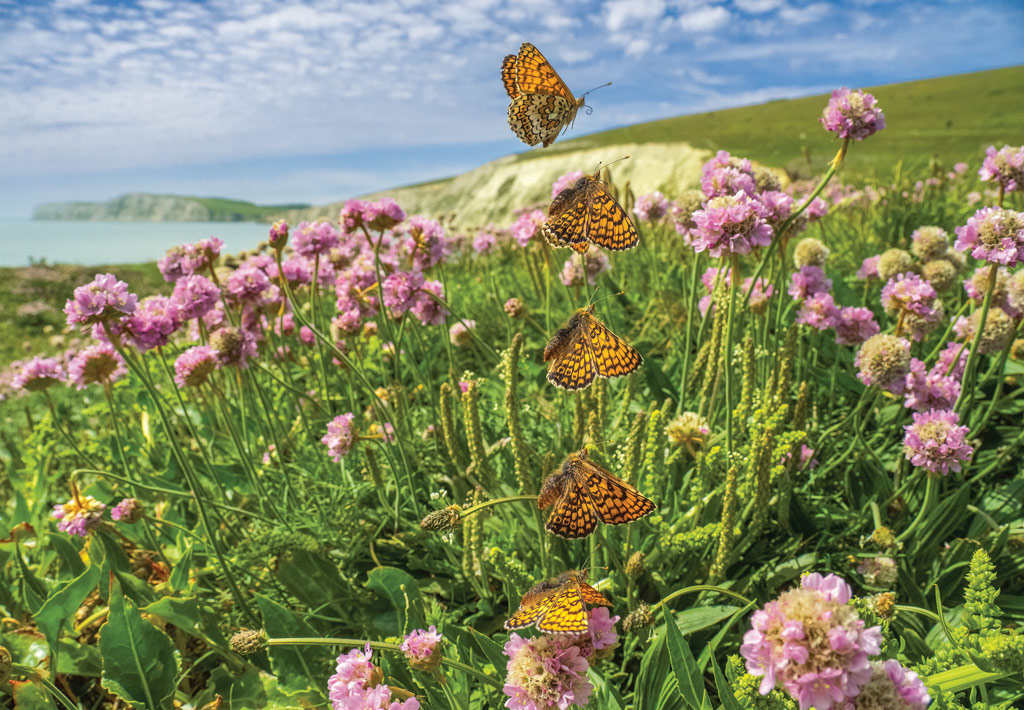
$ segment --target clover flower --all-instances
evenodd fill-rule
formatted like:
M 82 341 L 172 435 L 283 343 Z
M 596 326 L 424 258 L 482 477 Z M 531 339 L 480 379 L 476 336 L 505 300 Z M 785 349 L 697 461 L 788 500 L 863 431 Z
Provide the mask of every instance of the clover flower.
M 114 274 L 97 274 L 92 282 L 76 288 L 72 298 L 67 300 L 64 310 L 68 326 L 85 325 L 107 322 L 118 319 L 135 311 L 138 301 L 136 294 L 130 293 L 125 282 L 117 280 Z
M 794 264 L 798 269 L 807 266 L 811 266 L 824 267 L 826 261 L 830 251 L 820 240 L 812 237 L 808 237 L 801 240 L 795 247 L 793 256 Z
M 176 360 L 174 366 L 175 373 L 174 380 L 179 388 L 192 387 L 197 387 L 205 383 L 210 375 L 220 366 L 220 360 L 217 351 L 212 347 L 205 345 L 198 345 L 185 350 Z
M 872 679 L 863 686 L 859 695 L 847 706 L 847 710 L 926 710 L 931 700 L 926 687 L 915 672 L 904 668 L 896 659 L 888 659 L 884 661 L 871 661 Z
M 788 293 L 796 300 L 803 300 L 831 290 L 832 286 L 832 280 L 826 277 L 824 272 L 820 266 L 802 266 L 798 271 L 793 272 Z
M 17 390 L 36 391 L 41 391 L 65 379 L 64 365 L 58 359 L 35 356 L 26 363 L 16 363 L 16 371 L 11 381 L 11 387 Z
M 470 334 L 470 330 L 476 327 L 476 320 L 465 320 L 453 324 L 449 329 L 449 338 L 452 345 L 459 347 L 467 345 L 471 342 L 472 338 Z
M 185 321 L 203 317 L 217 305 L 221 294 L 219 288 L 203 275 L 193 274 L 178 279 L 175 283 L 172 299 L 176 305 L 180 318 Z
M 338 233 L 330 222 L 324 221 L 316 221 L 312 222 L 302 221 L 297 227 L 292 237 L 292 248 L 300 255 L 311 259 L 329 254 L 330 250 L 340 245 L 340 238 Z
M 741 191 L 734 195 L 725 195 L 711 198 L 703 209 L 695 212 L 692 217 L 696 225 L 692 246 L 697 253 L 706 250 L 714 257 L 718 257 L 725 253 L 747 254 L 756 246 L 764 246 L 771 243 L 773 230 L 761 215 L 762 205 Z
M 1024 146 L 1013 147 L 1005 144 L 999 151 L 993 145 L 986 149 L 986 157 L 978 173 L 982 181 L 995 181 L 1007 192 L 1011 192 L 1024 189 Z
M 881 255 L 876 255 L 864 259 L 855 276 L 858 280 L 868 280 L 880 278 L 878 267 Z
M 1024 214 L 1018 212 L 997 207 L 983 207 L 968 219 L 966 225 L 954 228 L 957 236 L 954 246 L 958 251 L 967 252 L 976 259 L 1013 267 L 1024 262 Z
M 701 187 L 704 195 L 709 198 L 732 195 L 739 192 L 743 192 L 747 195 L 753 195 L 757 194 L 756 180 L 749 160 L 734 158 L 726 151 L 720 150 L 717 155 L 702 166 Z
M 127 373 L 124 361 L 111 343 L 100 343 L 85 348 L 72 358 L 68 366 L 68 376 L 69 382 L 75 384 L 77 389 L 82 390 L 88 385 L 94 383 L 111 384 Z
M 940 227 L 930 226 L 924 226 L 915 230 L 911 235 L 912 245 L 911 252 L 923 262 L 927 262 L 942 258 L 948 250 L 950 243 L 948 233 Z
M 355 417 L 353 413 L 349 412 L 335 417 L 327 426 L 327 434 L 320 440 L 328 449 L 328 453 L 335 462 L 340 462 L 342 458 L 348 454 L 358 437 L 353 424 Z
M 440 647 L 443 637 L 432 624 L 427 630 L 421 629 L 415 629 L 410 634 L 406 635 L 400 647 L 413 669 L 424 672 L 429 672 L 435 669 L 440 664 L 443 655 Z
M 840 311 L 834 302 L 832 295 L 827 292 L 820 292 L 804 300 L 795 319 L 797 323 L 809 326 L 818 330 L 824 330 L 835 326 Z
M 138 500 L 134 498 L 124 498 L 111 509 L 110 515 L 112 520 L 128 524 L 132 524 L 141 520 L 144 516 L 144 511 Z
M 973 447 L 965 442 L 969 431 L 967 426 L 959 425 L 959 414 L 950 410 L 932 410 L 926 413 L 914 412 L 912 425 L 905 425 L 904 452 L 907 459 L 914 465 L 925 469 L 935 474 L 947 475 L 950 470 L 957 472 L 961 471 L 961 462 L 969 461 L 974 452 Z
M 886 127 L 884 113 L 876 106 L 876 100 L 874 96 L 861 90 L 851 91 L 845 87 L 833 91 L 830 99 L 819 121 L 827 131 L 835 133 L 839 138 L 861 140 Z
M 575 170 L 565 174 L 556 179 L 552 185 L 551 194 L 551 198 L 553 199 L 564 190 L 574 186 L 578 180 L 584 176 L 583 170 Z
M 836 333 L 836 344 L 843 345 L 859 345 L 878 333 L 880 329 L 871 310 L 863 307 L 840 307 L 833 323 Z
M 57 525 L 57 529 L 68 534 L 85 537 L 87 533 L 97 528 L 102 523 L 102 514 L 106 506 L 91 496 L 77 495 L 64 503 L 55 505 L 51 516 L 61 521 Z
M 899 316 L 902 324 L 909 329 L 915 341 L 919 341 L 929 332 L 938 326 L 944 314 L 941 302 L 937 300 L 937 292 L 929 283 L 914 273 L 901 273 L 888 281 L 881 291 L 881 302 L 886 312 L 893 316 Z
M 585 262 L 582 255 L 574 252 L 564 264 L 559 277 L 562 283 L 567 286 L 582 286 L 585 278 L 587 283 L 592 286 L 596 285 L 598 274 L 611 269 L 611 264 L 609 259 L 603 251 L 596 251 L 588 254 Z
M 855 697 L 872 676 L 868 657 L 879 653 L 882 639 L 879 625 L 868 629 L 848 602 L 853 592 L 847 583 L 833 574 L 823 577 L 816 572 L 802 577 L 800 587 L 788 590 L 753 614 L 750 629 L 744 636 L 740 651 L 749 674 L 763 677 L 758 691 L 765 696 L 778 684 L 800 703 L 801 710 L 813 706 L 817 710 L 845 709 L 844 703 Z
M 632 212 L 641 220 L 656 222 L 670 212 L 671 205 L 668 199 L 659 191 L 640 195 L 637 199 Z
M 896 394 L 901 394 L 906 384 L 906 376 L 910 370 L 910 343 L 904 338 L 893 335 L 880 333 L 868 338 L 858 351 L 854 363 L 859 369 L 858 376 L 862 383 L 868 386 L 874 385 Z
M 510 229 L 513 239 L 518 243 L 520 247 L 527 247 L 531 241 L 539 234 L 540 230 L 546 219 L 545 213 L 538 209 L 520 214 Z
M 941 410 L 952 409 L 961 391 L 960 377 L 945 374 L 948 367 L 939 362 L 929 370 L 923 362 L 913 357 L 906 380 L 905 391 L 906 396 L 904 406 L 917 411 Z

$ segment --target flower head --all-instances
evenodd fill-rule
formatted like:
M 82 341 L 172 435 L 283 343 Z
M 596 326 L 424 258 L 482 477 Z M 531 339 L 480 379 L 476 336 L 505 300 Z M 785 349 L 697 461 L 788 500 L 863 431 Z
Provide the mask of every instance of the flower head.
M 98 527 L 102 521 L 102 514 L 106 506 L 91 496 L 77 495 L 64 503 L 55 505 L 51 516 L 61 521 L 56 525 L 59 531 L 84 537 L 91 531 Z
M 175 371 L 174 380 L 179 388 L 190 387 L 196 387 L 205 383 L 208 378 L 221 364 L 216 349 L 206 345 L 198 345 L 185 350 L 176 360 L 174 366 Z
M 911 234 L 912 245 L 910 250 L 923 262 L 927 262 L 942 258 L 949 249 L 949 234 L 940 227 L 930 226 L 925 226 L 917 229 Z
M 671 206 L 671 214 L 675 227 L 676 232 L 684 238 L 685 244 L 690 245 L 693 237 L 693 232 L 696 228 L 696 224 L 693 220 L 693 213 L 701 209 L 706 198 L 701 190 L 694 189 L 685 191 Z
M 859 141 L 885 128 L 885 118 L 883 113 L 876 105 L 875 97 L 861 90 L 851 91 L 845 87 L 834 90 L 819 122 L 829 131 L 844 139 L 852 138 Z
M 282 250 L 287 243 L 289 235 L 289 224 L 284 220 L 279 220 L 270 227 L 268 241 L 268 245 L 272 248 L 278 251 Z
M 803 300 L 831 290 L 832 282 L 825 274 L 821 267 L 812 265 L 802 267 L 791 275 L 791 283 L 788 293 L 796 300 Z
M 640 195 L 637 199 L 632 212 L 641 220 L 656 222 L 663 218 L 669 211 L 671 206 L 669 200 L 659 191 Z
M 53 358 L 47 358 L 36 356 L 26 363 L 19 363 L 11 383 L 12 389 L 23 389 L 27 391 L 41 391 L 65 379 L 64 368 L 60 360 Z
M 79 390 L 84 389 L 87 385 L 98 382 L 104 384 L 112 383 L 127 373 L 124 361 L 111 343 L 100 343 L 85 348 L 72 358 L 68 366 L 68 374 L 69 382 L 74 383 Z
M 419 710 L 420 706 L 419 701 L 412 695 L 402 702 L 394 699 L 395 690 L 383 684 L 383 671 L 371 662 L 372 652 L 370 645 L 366 644 L 364 650 L 354 649 L 337 657 L 336 673 L 328 680 L 328 696 L 333 710 Z
M 392 316 L 396 318 L 400 316 L 414 304 L 418 293 L 425 282 L 421 271 L 397 271 L 384 278 L 381 290 L 383 304 L 389 308 Z
M 686 446 L 700 449 L 706 443 L 710 433 L 710 425 L 707 419 L 696 412 L 688 411 L 677 416 L 669 422 L 665 429 L 665 433 L 669 441 L 676 446 Z
M 92 282 L 76 288 L 72 298 L 67 300 L 64 311 L 67 317 L 67 324 L 71 326 L 80 325 L 88 325 L 114 320 L 133 313 L 137 305 L 137 295 L 128 291 L 127 283 L 117 280 L 114 274 L 97 274 Z
M 892 557 L 884 556 L 877 556 L 864 559 L 857 567 L 857 571 L 864 576 L 865 582 L 870 585 L 887 587 L 892 585 L 898 580 L 898 567 L 896 562 Z
M 726 151 L 720 150 L 717 155 L 702 166 L 701 187 L 704 195 L 709 198 L 731 195 L 741 191 L 748 195 L 753 195 L 757 194 L 756 180 L 749 160 L 734 158 Z
M 812 237 L 807 237 L 798 242 L 794 250 L 794 265 L 798 268 L 805 266 L 813 266 L 824 267 L 826 261 L 830 251 L 820 240 Z
M 891 248 L 881 254 L 877 263 L 877 274 L 880 279 L 887 281 L 898 274 L 913 271 L 913 260 L 910 254 L 904 250 L 896 248 Z
M 260 299 L 263 293 L 271 287 L 270 279 L 265 271 L 251 263 L 244 262 L 228 276 L 226 290 L 236 302 L 254 302 Z
M 527 639 L 513 632 L 503 651 L 508 657 L 506 682 L 503 691 L 509 698 L 505 705 L 512 710 L 542 710 L 553 708 L 564 710 L 573 705 L 582 706 L 588 704 L 593 688 L 587 677 L 588 663 L 573 637 L 561 635 L 544 635 Z
M 911 368 L 910 344 L 906 339 L 888 334 L 881 333 L 873 336 L 863 343 L 855 358 L 855 365 L 859 368 L 858 377 L 866 386 L 876 385 L 895 394 L 900 394 L 904 390 L 906 377 Z
M 1001 149 L 997 150 L 993 145 L 986 149 L 986 157 L 978 173 L 982 181 L 995 181 L 1007 192 L 1024 190 L 1024 146 L 1013 147 L 1005 144 Z
M 335 417 L 332 421 L 328 423 L 326 435 L 321 439 L 322 443 L 327 446 L 329 454 L 335 462 L 340 462 L 342 458 L 348 454 L 358 437 L 353 424 L 355 417 L 353 413 L 349 412 Z
M 134 498 L 124 498 L 111 509 L 110 515 L 112 520 L 128 524 L 132 524 L 141 520 L 144 515 L 144 510 L 138 500 Z
M 991 307 L 988 312 L 981 338 L 978 344 L 978 352 L 982 354 L 994 354 L 998 353 L 1011 344 L 1017 327 L 1016 320 L 999 307 Z M 968 317 L 960 317 L 954 324 L 954 331 L 958 337 L 967 340 L 973 339 L 981 320 L 982 309 L 978 309 Z
M 976 259 L 1012 267 L 1024 262 L 1024 214 L 1018 212 L 997 207 L 983 207 L 967 220 L 967 224 L 955 229 L 957 237 L 954 246 L 958 251 L 967 252 Z
M 338 233 L 330 222 L 324 221 L 316 221 L 312 222 L 302 221 L 292 236 L 292 245 L 296 253 L 311 259 L 315 257 L 329 254 L 330 250 L 340 245 L 340 238 Z
M 505 312 L 509 317 L 516 318 L 522 317 L 526 314 L 527 310 L 525 305 L 521 299 L 514 297 L 507 299 L 503 307 Z
M 742 190 L 734 195 L 725 195 L 711 198 L 704 208 L 695 212 L 693 217 L 696 227 L 693 237 L 693 249 L 698 252 L 706 250 L 714 257 L 718 257 L 725 253 L 747 254 L 756 246 L 764 246 L 771 243 L 773 230 L 761 215 L 763 207 Z
M 158 295 L 145 298 L 139 304 L 134 313 L 123 321 L 124 331 L 141 352 L 166 345 L 172 336 L 182 325 L 181 313 L 177 301 L 172 298 Z
M 944 314 L 941 303 L 934 288 L 915 273 L 898 274 L 886 283 L 881 292 L 881 302 L 887 313 L 894 316 L 899 316 L 915 340 L 921 340 L 923 336 L 938 326 Z
M 835 326 L 840 311 L 834 302 L 832 295 L 827 292 L 820 292 L 804 300 L 796 317 L 796 323 L 810 326 L 818 330 L 824 330 Z
M 443 637 L 432 624 L 428 630 L 416 629 L 409 634 L 405 636 L 400 648 L 405 654 L 412 668 L 419 671 L 426 672 L 434 670 L 440 663 L 443 655 L 440 647 Z
M 882 255 L 877 255 L 865 258 L 855 275 L 857 279 L 862 280 L 879 279 L 879 274 L 878 265 Z
M 848 706 L 849 710 L 926 710 L 931 700 L 926 687 L 915 672 L 904 668 L 896 659 L 888 659 L 884 661 L 871 661 L 872 679 L 862 687 L 861 692 Z
M 941 292 L 947 291 L 957 283 L 958 272 L 956 266 L 949 260 L 945 258 L 930 261 L 925 263 L 921 268 L 922 275 L 933 287 L 936 291 Z
M 905 394 L 905 407 L 918 411 L 926 411 L 934 409 L 943 410 L 952 409 L 961 391 L 961 386 L 959 376 L 946 375 L 948 365 L 944 365 L 941 361 L 928 370 L 924 362 L 912 357 L 910 369 L 906 379 Z
M 565 263 L 560 274 L 560 280 L 567 286 L 582 286 L 585 278 L 587 283 L 592 286 L 596 284 L 598 274 L 611 269 L 611 263 L 604 251 L 600 251 L 588 253 L 585 263 L 585 271 L 583 255 L 574 252 Z
M 217 353 L 218 358 L 222 366 L 235 365 L 244 368 L 248 366 L 248 360 L 257 356 L 258 352 L 258 346 L 255 336 L 249 331 L 231 326 L 224 326 L 212 332 L 209 341 L 210 345 Z
M 540 230 L 546 219 L 545 213 L 538 209 L 520 214 L 510 229 L 512 236 L 521 247 L 526 247 L 539 234 Z
M 444 323 L 449 311 L 434 298 L 440 299 L 444 298 L 444 291 L 443 284 L 437 280 L 423 282 L 414 302 L 408 310 L 417 317 L 422 325 L 440 325 Z
M 750 294 L 748 303 L 751 311 L 760 315 L 764 314 L 768 307 L 768 303 L 775 291 L 774 286 L 769 283 L 765 277 L 759 277 L 755 283 L 752 277 L 747 277 L 742 284 L 742 294 Z
M 969 461 L 974 452 L 973 447 L 965 442 L 969 430 L 967 426 L 959 425 L 959 414 L 950 410 L 932 410 L 926 413 L 914 412 L 912 425 L 905 425 L 904 453 L 913 465 L 926 469 L 932 473 L 946 475 L 951 470 L 959 472 L 961 468 L 961 462 Z
M 185 321 L 203 317 L 216 306 L 220 297 L 220 289 L 203 275 L 193 274 L 178 279 L 175 283 L 172 299 L 178 311 L 180 318 Z
M 452 345 L 459 347 L 467 345 L 471 342 L 472 338 L 470 331 L 476 327 L 476 320 L 467 320 L 455 323 L 449 329 L 449 338 Z
M 836 315 L 833 325 L 836 331 L 836 343 L 840 345 L 859 345 L 878 333 L 880 329 L 871 310 L 863 307 L 841 307 Z

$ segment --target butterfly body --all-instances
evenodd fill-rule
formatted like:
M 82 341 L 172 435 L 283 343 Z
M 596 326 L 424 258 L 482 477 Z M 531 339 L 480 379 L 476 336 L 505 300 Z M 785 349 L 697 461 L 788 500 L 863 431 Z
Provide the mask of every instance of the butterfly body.
M 560 469 L 550 474 L 545 480 L 538 498 L 538 509 L 556 504 L 545 526 L 548 531 L 567 539 L 579 539 L 590 535 L 596 528 L 598 520 L 607 524 L 619 524 L 637 521 L 658 507 L 633 487 L 606 469 L 588 459 L 587 450 L 583 449 L 567 458 Z
M 543 55 L 531 43 L 522 43 L 518 54 L 507 55 L 503 61 L 501 69 L 502 82 L 511 100 L 508 110 L 509 126 L 523 142 L 532 146 L 540 143 L 547 147 L 552 144 L 562 130 L 572 124 L 580 108 L 584 107 L 584 97 L 576 98 Z
M 594 316 L 594 305 L 576 311 L 565 326 L 556 332 L 545 348 L 543 356 L 544 361 L 550 363 L 547 379 L 557 387 L 573 391 L 587 388 L 597 376 L 606 377 L 624 376 L 638 369 L 643 361 L 639 353 L 624 340 L 615 335 Z
M 548 217 L 542 228 L 542 233 L 548 243 L 555 247 L 568 247 L 582 254 L 587 252 L 590 242 L 614 252 L 634 248 L 639 243 L 639 235 L 631 219 L 610 193 L 606 184 L 595 175 L 582 177 L 572 186 L 565 189 L 556 196 L 549 207 Z
M 586 608 L 586 604 L 611 606 L 611 602 L 586 582 L 587 571 L 568 570 L 556 576 L 538 583 L 523 595 L 519 608 L 505 623 L 505 629 L 512 630 L 535 626 L 538 630 L 548 633 L 578 634 L 587 631 L 589 625 Z

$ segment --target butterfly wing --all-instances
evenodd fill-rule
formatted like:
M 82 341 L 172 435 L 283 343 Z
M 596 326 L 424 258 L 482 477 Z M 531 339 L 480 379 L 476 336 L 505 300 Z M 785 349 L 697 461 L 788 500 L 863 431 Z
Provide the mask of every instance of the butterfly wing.
M 586 486 L 585 473 L 578 466 L 578 462 L 572 460 L 563 465 L 563 492 L 544 527 L 550 532 L 566 539 L 579 539 L 587 537 L 597 528 L 598 512 Z
M 515 81 L 519 93 L 528 94 L 544 94 L 560 97 L 566 101 L 570 106 L 577 101 L 565 83 L 551 65 L 536 47 L 529 43 L 523 43 L 520 48 L 515 65 Z
M 536 623 L 536 628 L 542 632 L 571 634 L 587 632 L 589 625 L 586 608 L 582 594 L 577 584 L 571 582 L 564 585 L 551 599 L 542 617 Z
M 501 70 L 501 76 L 504 87 L 510 98 L 515 99 L 520 93 L 516 81 L 517 62 L 518 58 L 517 55 L 511 54 L 505 57 L 502 63 Z
M 583 389 L 590 385 L 598 374 L 595 356 L 589 338 L 582 332 L 581 327 L 577 327 L 569 336 L 569 341 L 562 352 L 554 354 L 547 376 L 548 381 L 560 388 L 572 391 Z
M 592 462 L 583 460 L 578 463 L 590 498 L 601 521 L 608 524 L 620 524 L 636 521 L 653 511 L 657 506 L 628 483 L 619 478 L 606 469 Z
M 507 630 L 523 629 L 532 626 L 550 610 L 551 604 L 556 595 L 552 594 L 546 598 L 526 606 L 521 605 L 518 611 L 505 622 L 504 627 Z
M 611 602 L 606 598 L 597 590 L 583 581 L 578 583 L 580 593 L 583 600 L 586 604 L 595 605 L 612 606 Z
M 633 248 L 638 244 L 639 238 L 635 226 L 628 215 L 601 182 L 594 180 L 589 194 L 589 240 L 595 244 L 609 250 L 625 250 Z
M 575 188 L 568 188 L 558 195 L 549 210 L 549 218 L 542 227 L 542 233 L 548 243 L 555 247 L 569 247 L 582 254 L 586 252 L 589 245 L 588 240 L 592 212 L 587 206 L 585 190 L 579 190 Z
M 514 97 L 508 108 L 508 122 L 514 133 L 525 143 L 532 146 L 542 142 L 546 148 L 555 140 L 563 126 L 569 122 L 573 106 L 562 97 L 544 94 L 524 93 Z
M 589 328 L 586 340 L 589 345 L 598 375 L 606 378 L 624 376 L 637 370 L 643 362 L 642 355 L 624 340 L 615 335 L 596 318 L 591 316 L 587 319 Z

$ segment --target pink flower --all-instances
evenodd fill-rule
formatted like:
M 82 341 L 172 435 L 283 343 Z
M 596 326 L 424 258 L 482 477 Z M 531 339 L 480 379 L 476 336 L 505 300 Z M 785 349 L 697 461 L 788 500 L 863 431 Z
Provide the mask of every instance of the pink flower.
M 937 293 L 930 283 L 914 273 L 900 273 L 888 281 L 881 291 L 881 301 L 886 312 L 902 321 L 904 327 L 909 329 L 914 339 L 918 341 L 939 325 L 944 314 L 941 302 L 937 300 Z
M 835 326 L 840 312 L 834 302 L 832 295 L 826 292 L 820 292 L 806 299 L 803 303 L 796 317 L 796 323 L 810 326 L 818 330 L 824 330 Z
M 885 128 L 885 116 L 877 106 L 875 97 L 861 90 L 851 91 L 845 87 L 834 90 L 819 122 L 829 131 L 844 139 L 852 138 L 859 141 Z
M 807 265 L 792 274 L 790 287 L 787 292 L 796 300 L 804 300 L 817 294 L 830 291 L 832 284 L 831 279 L 827 278 L 821 266 Z
M 26 363 L 12 363 L 18 367 L 11 381 L 11 387 L 18 390 L 37 391 L 45 390 L 52 385 L 65 379 L 64 367 L 61 362 L 55 358 L 47 358 L 36 356 Z
M 584 172 L 581 170 L 576 170 L 565 174 L 559 177 L 552 185 L 551 198 L 554 199 L 559 194 L 566 189 L 575 186 L 578 180 L 584 177 Z
M 220 298 L 220 289 L 204 276 L 193 274 L 181 278 L 176 281 L 172 298 L 179 312 L 181 319 L 185 321 L 203 317 L 216 306 Z
M 766 311 L 769 301 L 774 293 L 774 286 L 769 283 L 764 277 L 759 277 L 755 283 L 752 277 L 748 277 L 743 281 L 741 294 L 745 295 L 749 293 L 749 306 L 751 311 L 757 314 L 762 314 Z
M 443 284 L 439 281 L 433 280 L 423 283 L 414 302 L 408 311 L 420 320 L 421 325 L 443 325 L 449 313 L 447 309 L 434 298 L 444 299 L 444 293 Z
M 654 222 L 658 221 L 668 213 L 670 209 L 670 201 L 659 191 L 640 195 L 637 199 L 632 212 L 641 220 Z
M 906 397 L 904 406 L 920 412 L 934 409 L 945 410 L 952 409 L 961 391 L 961 385 L 958 377 L 947 375 L 948 365 L 939 362 L 931 370 L 927 370 L 925 363 L 914 357 L 911 362 L 910 371 L 907 376 L 905 391 Z
M 236 302 L 252 302 L 258 299 L 271 285 L 270 280 L 266 272 L 250 263 L 243 263 L 228 276 L 226 289 Z
M 564 264 L 560 274 L 560 281 L 567 286 L 582 286 L 584 279 L 584 260 L 582 255 L 574 252 Z M 604 251 L 593 251 L 587 255 L 585 262 L 586 269 L 586 282 L 592 286 L 596 284 L 598 274 L 611 269 L 611 263 Z
M 331 249 L 339 245 L 339 234 L 330 222 L 322 221 L 309 222 L 305 220 L 298 225 L 292 237 L 292 245 L 296 253 L 310 259 L 328 254 Z
M 272 248 L 279 251 L 284 248 L 287 243 L 289 234 L 289 224 L 284 220 L 279 220 L 272 225 L 269 231 L 268 241 L 268 245 Z
M 779 224 L 791 215 L 793 204 L 793 198 L 789 194 L 779 191 L 766 191 L 757 195 L 756 198 L 762 205 L 762 215 L 767 222 L 774 226 Z
M 125 498 L 112 508 L 110 514 L 112 520 L 128 524 L 132 524 L 139 521 L 145 515 L 142 507 L 138 500 L 134 498 Z
M 1024 214 L 996 207 L 986 207 L 978 210 L 968 221 L 966 225 L 955 229 L 957 238 L 953 246 L 960 251 L 970 251 L 971 256 L 977 259 L 1012 267 L 1024 262 Z
M 55 505 L 51 516 L 61 521 L 57 525 L 58 530 L 69 534 L 85 537 L 87 533 L 97 528 L 102 523 L 102 514 L 106 506 L 91 496 L 80 495 L 62 504 Z
M 177 358 L 174 365 L 175 373 L 174 380 L 179 388 L 196 387 L 205 383 L 210 375 L 219 367 L 220 363 L 217 352 L 214 348 L 204 345 L 197 345 L 186 350 Z
M 840 345 L 859 345 L 880 331 L 879 324 L 874 320 L 874 315 L 869 309 L 861 307 L 841 307 L 835 320 L 834 327 L 836 331 L 836 343 Z
M 443 637 L 437 630 L 435 626 L 431 625 L 428 630 L 416 629 L 409 634 L 405 636 L 400 648 L 404 653 L 412 668 L 420 671 L 429 672 L 438 666 L 442 659 L 442 653 L 440 647 Z
M 457 347 L 468 345 L 472 339 L 469 331 L 476 328 L 476 320 L 465 320 L 453 324 L 449 329 L 449 336 L 451 344 Z
M 419 215 L 411 216 L 405 226 L 409 236 L 404 246 L 406 252 L 412 255 L 413 261 L 413 269 L 421 271 L 426 270 L 444 260 L 448 252 L 448 241 L 439 222 Z
M 708 250 L 711 256 L 718 257 L 725 253 L 747 254 L 756 246 L 770 245 L 773 233 L 771 228 L 761 215 L 762 207 L 757 201 L 752 199 L 742 190 L 738 194 L 715 197 L 709 200 L 703 209 L 694 212 L 693 217 L 696 227 L 693 242 L 693 249 L 698 252 Z
M 328 453 L 335 462 L 340 462 L 342 458 L 348 454 L 358 437 L 353 425 L 354 414 L 350 412 L 335 417 L 327 426 L 327 434 L 321 439 L 322 443 L 328 447 Z
M 858 270 L 855 275 L 857 279 L 862 280 L 879 279 L 878 269 L 878 265 L 881 255 L 875 255 L 864 259 L 861 266 Z
M 546 214 L 540 209 L 529 212 L 525 212 L 519 216 L 510 229 L 512 236 L 521 247 L 526 247 L 539 234 L 540 230 L 546 219 Z
M 393 317 L 398 318 L 414 304 L 415 297 L 424 283 L 424 279 L 422 273 L 418 271 L 412 271 L 408 272 L 396 271 L 385 278 L 382 285 L 382 300 L 385 306 L 389 308 Z
M 298 255 L 296 255 L 282 262 L 281 267 L 281 273 L 292 289 L 311 284 L 313 277 L 313 264 L 308 258 Z M 276 269 L 272 269 L 270 276 L 276 276 Z M 330 263 L 325 261 L 321 263 Z
M 1024 146 L 1013 147 L 1005 145 L 997 151 L 993 145 L 986 149 L 986 157 L 978 173 L 982 181 L 994 181 L 1000 184 L 1006 193 L 1024 189 Z
M 506 681 L 503 691 L 508 697 L 505 707 L 515 710 L 542 710 L 553 708 L 564 710 L 574 705 L 585 706 L 589 701 L 593 688 L 586 675 L 589 665 L 573 637 L 561 635 L 541 635 L 527 640 L 512 632 L 503 652 L 509 657 Z
M 167 344 L 172 336 L 182 325 L 181 315 L 177 300 L 158 295 L 149 297 L 140 302 L 134 313 L 123 321 L 124 332 L 142 353 Z
M 911 357 L 910 352 L 910 343 L 904 338 L 889 334 L 879 333 L 866 340 L 856 354 L 854 364 L 859 368 L 858 377 L 862 383 L 868 386 L 875 385 L 894 394 L 902 394 L 906 384 L 906 376 L 910 370 Z
M 393 700 L 391 688 L 381 683 L 383 676 L 382 671 L 371 663 L 372 651 L 368 642 L 363 650 L 354 649 L 337 657 L 336 673 L 328 680 L 328 696 L 333 710 L 420 710 L 419 702 L 414 696 L 404 701 Z
M 720 150 L 717 155 L 702 166 L 701 187 L 704 195 L 709 198 L 732 195 L 739 192 L 743 192 L 747 195 L 753 195 L 757 193 L 756 183 L 751 165 L 749 160 L 734 158 L 726 151 Z
M 474 239 L 472 243 L 472 248 L 479 254 L 485 254 L 492 251 L 497 241 L 496 236 L 490 232 L 481 230 Z
M 64 310 L 68 326 L 87 325 L 108 321 L 132 314 L 136 310 L 137 294 L 129 293 L 126 282 L 117 280 L 115 275 L 109 274 L 97 274 L 93 281 L 74 290 L 73 298 L 67 300 Z
M 950 341 L 939 355 L 935 368 L 936 372 L 958 379 L 962 378 L 964 373 L 969 355 L 969 348 L 964 344 L 959 343 L 955 341 Z
M 959 415 L 953 411 L 932 410 L 926 413 L 914 412 L 913 417 L 913 424 L 904 426 L 905 431 L 904 450 L 906 457 L 912 464 L 936 474 L 947 475 L 950 470 L 961 472 L 961 463 L 970 460 L 974 452 L 974 448 L 965 442 L 970 429 L 966 426 L 959 425 Z
M 825 216 L 828 211 L 828 204 L 822 197 L 817 197 L 808 205 L 803 214 L 807 216 L 810 221 L 815 221 Z
M 73 357 L 68 366 L 68 374 L 69 382 L 75 384 L 77 389 L 82 390 L 88 385 L 97 382 L 105 384 L 112 383 L 127 373 L 124 361 L 111 343 L 100 343 L 86 348 Z

